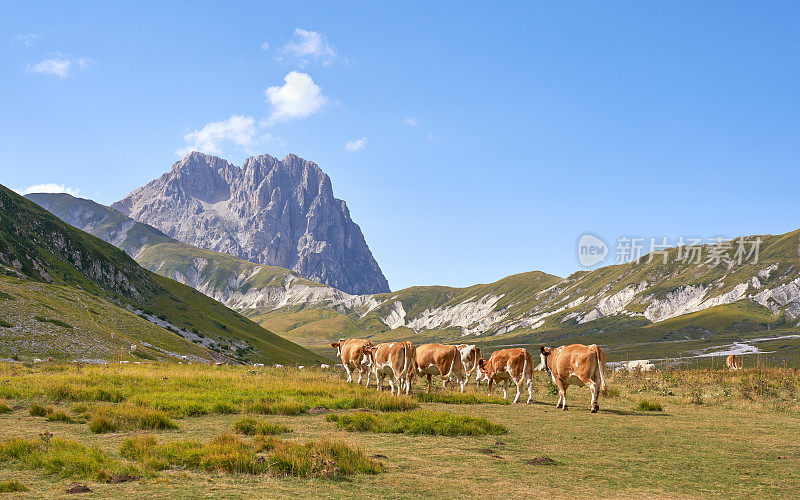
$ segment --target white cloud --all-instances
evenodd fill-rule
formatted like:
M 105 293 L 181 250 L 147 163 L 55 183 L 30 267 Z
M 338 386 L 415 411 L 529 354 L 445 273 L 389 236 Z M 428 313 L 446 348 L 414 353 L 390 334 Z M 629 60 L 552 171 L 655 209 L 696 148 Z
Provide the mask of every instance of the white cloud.
M 407 126 L 416 126 L 418 123 L 418 121 L 416 117 L 408 117 L 404 120 L 404 124 Z
M 295 39 L 284 46 L 280 53 L 295 60 L 302 65 L 306 64 L 310 59 L 317 59 L 322 61 L 325 66 L 330 65 L 337 56 L 336 51 L 329 44 L 325 36 L 317 32 L 297 28 L 293 31 Z
M 208 123 L 202 128 L 183 135 L 187 146 L 174 152 L 181 157 L 192 151 L 198 151 L 210 154 L 222 154 L 222 143 L 232 143 L 249 151 L 254 142 L 257 131 L 254 118 L 250 116 L 233 115 L 226 120 Z
M 316 85 L 308 74 L 292 71 L 284 77 L 285 84 L 281 86 L 272 86 L 265 90 L 266 96 L 273 109 L 270 120 L 272 122 L 306 117 L 317 112 L 329 100 L 322 94 L 320 86 Z
M 94 59 L 85 57 L 81 57 L 76 60 L 78 66 L 81 70 L 85 70 L 93 67 L 97 65 L 97 63 Z
M 366 136 L 361 138 L 346 142 L 345 146 L 345 150 L 349 152 L 354 152 L 358 151 L 362 149 L 366 146 L 367 140 Z
M 72 59 L 58 55 L 50 59 L 46 59 L 32 65 L 27 65 L 27 71 L 42 74 L 56 76 L 59 78 L 67 78 L 71 73 L 73 68 L 77 67 L 81 71 L 87 70 L 97 65 L 97 63 L 94 59 L 86 57 L 81 57 Z
M 27 46 L 31 46 L 40 38 L 40 34 L 31 33 L 27 34 L 20 34 L 11 39 L 11 44 L 19 43 L 23 43 Z
M 260 47 L 263 51 L 265 51 L 269 50 L 270 46 L 270 44 L 266 41 L 262 43 Z
M 24 195 L 32 193 L 66 193 L 76 197 L 79 196 L 80 192 L 78 188 L 68 187 L 63 184 L 51 183 L 43 183 L 41 184 L 34 184 L 22 190 L 16 190 L 19 194 Z
M 56 76 L 60 78 L 64 78 L 68 76 L 70 72 L 70 68 L 72 64 L 70 60 L 55 58 L 53 59 L 47 59 L 33 65 L 29 65 L 27 69 L 31 72 Z

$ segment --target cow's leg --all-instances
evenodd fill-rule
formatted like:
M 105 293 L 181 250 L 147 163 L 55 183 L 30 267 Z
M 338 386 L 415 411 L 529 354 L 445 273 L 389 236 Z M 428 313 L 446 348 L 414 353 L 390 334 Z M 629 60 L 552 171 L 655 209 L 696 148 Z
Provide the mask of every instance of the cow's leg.
M 533 398 L 533 382 L 531 377 L 527 378 L 527 387 L 529 395 L 529 397 L 527 401 L 527 404 L 532 404 Z
M 394 374 L 390 374 L 388 378 L 389 378 L 389 382 L 391 390 L 391 395 L 395 395 L 396 386 L 395 379 L 396 378 Z
M 487 385 L 488 385 L 488 395 L 491 396 L 492 394 L 493 381 L 493 377 L 489 377 Z
M 352 371 L 350 367 L 349 368 L 349 363 L 343 365 L 347 374 L 347 381 L 348 383 L 352 383 L 353 380 L 352 375 Z M 360 380 L 359 378 L 359 382 L 360 384 Z
M 468 376 L 464 378 L 460 380 L 459 379 L 460 388 L 460 392 L 463 393 L 464 393 L 465 387 L 468 381 Z
M 366 371 L 366 381 L 365 388 L 368 388 L 370 379 L 371 371 L 368 367 L 365 371 Z
M 566 387 L 562 388 L 559 388 L 561 395 L 562 406 L 561 409 L 563 410 L 567 410 L 566 397 Z
M 508 380 L 508 379 L 509 378 L 505 378 L 504 381 L 504 386 L 503 391 L 504 395 L 504 399 L 507 399 Z
M 431 374 L 427 374 L 427 388 L 426 393 L 428 393 L 429 394 L 431 390 L 432 376 Z
M 382 372 L 378 371 L 377 373 L 376 371 L 376 379 L 377 391 L 380 392 L 382 391 L 382 388 L 384 376 Z
M 596 413 L 599 409 L 598 399 L 599 395 L 599 385 L 593 381 L 588 384 L 590 389 L 591 397 L 591 412 Z
M 516 393 L 515 397 L 513 401 L 514 404 L 518 403 L 519 398 L 520 394 L 522 379 L 517 380 L 512 376 L 511 375 L 511 379 L 514 384 L 515 384 L 516 388 Z

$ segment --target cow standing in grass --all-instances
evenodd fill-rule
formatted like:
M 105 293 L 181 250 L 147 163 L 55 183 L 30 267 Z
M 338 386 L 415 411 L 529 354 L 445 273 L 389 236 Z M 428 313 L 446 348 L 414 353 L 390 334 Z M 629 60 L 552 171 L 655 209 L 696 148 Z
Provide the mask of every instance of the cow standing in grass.
M 481 372 L 477 369 L 478 361 L 481 357 L 481 351 L 475 344 L 460 344 L 456 346 L 459 351 L 462 363 L 464 367 L 465 375 L 465 380 L 468 381 L 472 373 L 477 371 L 479 373 Z M 479 378 L 476 374 L 476 384 L 479 384 Z
M 482 375 L 488 382 L 489 395 L 491 395 L 493 384 L 500 381 L 504 381 L 504 398 L 507 399 L 508 380 L 511 380 L 518 388 L 513 402 L 518 403 L 522 388 L 522 384 L 526 382 L 529 396 L 526 404 L 532 404 L 533 384 L 532 377 L 533 365 L 531 356 L 525 348 L 512 348 L 495 351 L 488 360 L 480 359 L 478 363 L 478 368 Z
M 372 366 L 371 362 L 372 358 L 370 351 L 374 344 L 369 340 L 352 338 L 350 339 L 341 339 L 337 342 L 330 345 L 337 349 L 337 355 L 341 360 L 344 368 L 347 374 L 347 383 L 353 382 L 352 374 L 353 370 L 358 370 L 359 374 L 358 380 L 358 384 L 361 384 L 363 375 L 366 374 L 366 388 L 369 384 L 370 373 Z
M 388 375 L 392 394 L 399 395 L 403 392 L 410 395 L 410 388 L 415 365 L 414 355 L 415 349 L 411 342 L 382 343 L 370 349 L 371 360 L 376 378 L 377 390 L 381 392 L 384 378 Z
M 439 375 L 443 377 L 445 386 L 454 375 L 460 385 L 462 394 L 467 381 L 460 351 L 456 346 L 432 343 L 430 344 L 423 344 L 416 349 L 416 367 L 417 373 L 421 378 L 424 374 L 427 378 L 427 393 L 430 393 L 431 387 L 431 379 L 433 375 Z
M 563 346 L 554 349 L 541 346 L 540 364 L 535 368 L 550 374 L 553 381 L 559 391 L 559 399 L 556 407 L 566 410 L 566 390 L 569 385 L 588 386 L 591 392 L 591 412 L 595 414 L 599 409 L 598 399 L 600 391 L 606 392 L 606 383 L 604 373 L 606 359 L 605 352 L 596 345 L 571 344 L 573 345 Z
M 731 354 L 726 359 L 726 365 L 728 369 L 733 371 L 737 370 L 741 370 L 743 366 L 742 358 L 739 356 Z

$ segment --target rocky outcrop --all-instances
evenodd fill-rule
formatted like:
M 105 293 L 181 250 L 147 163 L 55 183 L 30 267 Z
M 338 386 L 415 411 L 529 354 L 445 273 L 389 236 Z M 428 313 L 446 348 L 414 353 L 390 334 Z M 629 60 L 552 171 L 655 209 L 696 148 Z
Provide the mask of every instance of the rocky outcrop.
M 192 152 L 174 165 L 170 171 L 111 206 L 135 220 L 153 226 L 173 238 L 195 246 L 225 253 L 249 261 L 292 269 L 302 276 L 352 294 L 389 292 L 388 283 L 371 253 L 359 227 L 351 218 L 345 201 L 334 198 L 330 178 L 315 164 L 291 154 L 281 160 L 265 155 L 248 158 L 241 168 L 217 157 Z

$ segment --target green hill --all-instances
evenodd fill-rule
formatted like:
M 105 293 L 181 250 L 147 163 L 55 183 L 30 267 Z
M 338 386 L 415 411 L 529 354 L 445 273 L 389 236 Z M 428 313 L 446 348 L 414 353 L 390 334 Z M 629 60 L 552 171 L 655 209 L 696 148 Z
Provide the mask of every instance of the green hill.
M 51 301 L 59 301 L 58 294 L 45 291 L 51 286 L 78 290 L 118 309 L 102 308 L 110 315 L 97 320 L 104 325 L 114 324 L 110 316 L 123 309 L 147 318 L 151 324 L 157 324 L 170 342 L 180 338 L 187 351 L 175 353 L 181 355 L 197 350 L 194 342 L 207 349 L 207 357 L 231 358 L 244 362 L 310 363 L 322 359 L 309 351 L 262 328 L 246 318 L 191 288 L 145 270 L 124 252 L 100 239 L 68 225 L 39 206 L 0 185 L 0 270 L 6 277 L 3 286 L 36 288 L 50 298 L 46 301 L 40 300 L 42 307 L 48 306 L 64 312 L 67 305 L 54 306 Z M 58 344 L 50 344 L 41 348 L 59 351 Z M 31 291 L 26 300 L 35 301 L 37 296 Z M 65 348 L 61 357 L 73 357 Z M 19 291 L 7 293 L 13 296 L 25 295 Z M 61 318 L 48 318 L 65 323 Z M 131 335 L 129 330 L 121 332 Z

